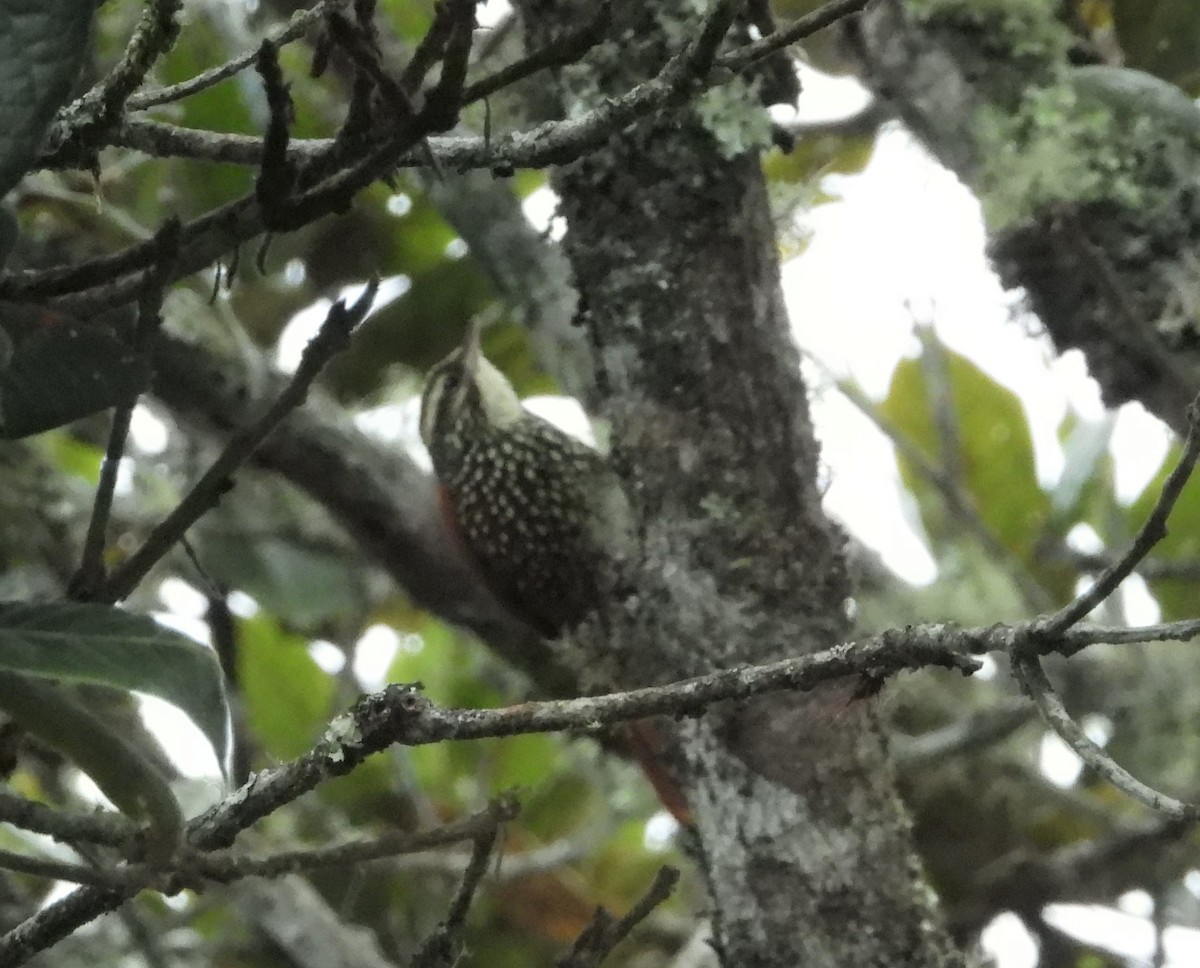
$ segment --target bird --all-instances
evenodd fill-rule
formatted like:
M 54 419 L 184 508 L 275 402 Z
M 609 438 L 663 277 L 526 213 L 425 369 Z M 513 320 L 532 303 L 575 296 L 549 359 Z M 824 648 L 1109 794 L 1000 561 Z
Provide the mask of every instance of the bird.
M 508 608 L 546 639 L 560 639 L 605 604 L 605 596 L 619 594 L 621 568 L 636 552 L 636 528 L 632 508 L 620 479 L 604 455 L 525 408 L 508 379 L 482 354 L 480 325 L 471 323 L 461 344 L 428 371 L 421 399 L 420 434 L 431 457 L 445 529 L 462 548 L 487 587 Z M 662 764 L 663 738 L 649 721 L 628 722 L 618 733 L 618 745 L 639 764 L 662 803 L 682 825 L 693 822 L 684 795 Z
M 501 602 L 545 638 L 559 638 L 602 605 L 607 588 L 611 590 L 615 567 L 632 552 L 634 529 L 631 507 L 619 478 L 603 454 L 526 409 L 509 381 L 482 353 L 480 326 L 471 324 L 461 345 L 429 370 L 421 399 L 420 432 L 432 461 L 444 523 L 489 588 Z

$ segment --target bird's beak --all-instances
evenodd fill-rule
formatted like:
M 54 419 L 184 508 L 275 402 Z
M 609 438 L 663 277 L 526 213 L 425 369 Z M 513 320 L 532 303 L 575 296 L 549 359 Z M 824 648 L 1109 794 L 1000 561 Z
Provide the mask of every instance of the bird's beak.
M 481 355 L 481 324 L 479 318 L 471 319 L 467 327 L 462 346 L 462 360 L 464 368 L 470 374 L 478 374 Z

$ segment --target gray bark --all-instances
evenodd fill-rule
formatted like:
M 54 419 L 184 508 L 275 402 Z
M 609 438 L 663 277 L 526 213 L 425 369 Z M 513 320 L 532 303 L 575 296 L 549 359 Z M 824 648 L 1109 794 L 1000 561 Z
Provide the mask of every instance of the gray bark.
M 634 576 L 635 590 L 569 643 L 570 656 L 598 687 L 631 687 L 822 648 L 845 636 L 847 585 L 842 557 L 843 536 L 823 517 L 816 482 L 818 455 L 780 289 L 773 228 L 756 152 L 726 157 L 717 138 L 688 114 L 636 127 L 554 177 L 569 227 L 566 243 L 615 441 L 614 458 L 644 522 L 643 559 Z M 709 885 L 716 947 L 728 966 L 942 965 L 962 963 L 944 937 L 913 856 L 909 829 L 868 703 L 850 700 L 846 693 L 772 698 L 734 706 L 670 727 L 671 769 L 696 817 L 695 853 Z M 606 82 L 626 87 L 663 63 L 665 31 L 692 37 L 697 24 L 677 5 L 616 4 L 611 39 L 557 79 L 562 103 L 604 97 Z M 583 15 L 578 5 L 529 1 L 519 6 L 532 45 Z

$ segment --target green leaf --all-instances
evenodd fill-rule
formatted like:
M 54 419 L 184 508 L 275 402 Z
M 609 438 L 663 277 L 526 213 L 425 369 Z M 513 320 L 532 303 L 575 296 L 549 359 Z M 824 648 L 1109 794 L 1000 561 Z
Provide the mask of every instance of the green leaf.
M 230 740 L 228 712 L 220 667 L 214 652 L 179 633 L 162 627 L 149 617 L 98 604 L 57 602 L 44 604 L 0 603 L 0 669 L 27 675 L 81 683 L 89 683 L 152 694 L 181 708 L 205 734 L 223 765 L 228 759 Z
M 888 396 L 880 406 L 880 413 L 937 468 L 959 467 L 960 479 L 955 483 L 993 536 L 1030 566 L 1035 565 L 1034 547 L 1050 511 L 1050 500 L 1037 483 L 1032 441 L 1023 407 L 1016 395 L 987 376 L 967 358 L 943 349 L 946 403 L 952 416 L 959 453 L 945 456 L 931 407 L 930 390 L 923 365 L 916 359 L 902 360 L 895 370 Z M 899 455 L 900 470 L 906 486 L 916 495 L 925 527 L 935 541 L 954 543 L 962 538 L 962 526 L 948 513 L 939 494 L 911 463 Z
M 309 655 L 307 639 L 286 632 L 263 614 L 242 622 L 241 648 L 238 653 L 238 680 L 248 723 L 268 754 L 279 759 L 290 759 L 308 750 L 324 728 L 333 712 L 334 683 Z
M 268 535 L 248 540 L 249 522 L 239 532 L 210 525 L 201 531 L 200 556 L 211 576 L 219 582 L 245 591 L 271 613 L 285 617 L 292 627 L 305 629 L 352 611 L 361 602 L 361 593 L 344 558 L 327 549 L 306 545 L 300 540 Z
M 125 741 L 119 733 L 77 700 L 70 690 L 35 677 L 0 672 L 0 707 L 27 731 L 60 751 L 85 772 L 120 810 L 134 818 L 149 820 L 151 836 L 148 846 L 152 854 L 166 858 L 182 838 L 183 816 L 168 781 L 135 747 Z
M 790 152 L 770 151 L 763 159 L 764 174 L 771 180 L 795 183 L 812 181 L 828 174 L 855 174 L 861 172 L 870 160 L 874 149 L 874 136 L 826 134 L 805 136 L 799 139 Z
M 46 130 L 55 113 L 68 97 L 89 49 L 88 40 L 94 5 L 86 0 L 42 0 L 34 4 L 27 0 L 0 0 L 0 195 L 6 194 L 19 180 L 41 146 Z
M 7 367 L 0 372 L 0 438 L 15 439 L 63 425 L 113 405 L 140 391 L 149 380 L 149 367 L 145 360 L 139 357 L 109 329 L 81 324 L 59 317 L 48 319 L 17 344 Z

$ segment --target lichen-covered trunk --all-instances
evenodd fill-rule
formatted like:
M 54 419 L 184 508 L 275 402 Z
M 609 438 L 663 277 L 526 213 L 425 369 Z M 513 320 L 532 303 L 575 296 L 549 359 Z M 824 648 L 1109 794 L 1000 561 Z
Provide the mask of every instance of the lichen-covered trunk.
M 601 620 L 575 637 L 576 659 L 597 687 L 630 687 L 824 648 L 845 637 L 847 587 L 840 534 L 823 516 L 817 483 L 818 454 L 780 288 L 775 238 L 756 150 L 737 150 L 730 140 L 765 132 L 743 90 L 740 100 L 711 94 L 703 109 L 639 125 L 554 177 L 568 225 L 566 244 L 613 434 L 614 458 L 644 523 L 643 559 L 630 585 Z M 869 704 L 851 699 L 849 689 L 818 696 L 785 695 L 716 709 L 697 719 L 663 725 L 670 767 L 695 817 L 694 853 L 709 886 L 715 943 L 728 966 L 924 966 L 962 963 L 945 939 L 914 861 L 907 820 L 896 796 L 881 737 L 871 721 Z M 694 4 L 616 2 L 610 39 L 557 79 L 563 109 L 599 98 L 660 66 L 672 46 L 696 32 Z M 529 1 L 518 6 L 535 45 L 583 17 L 583 4 Z

